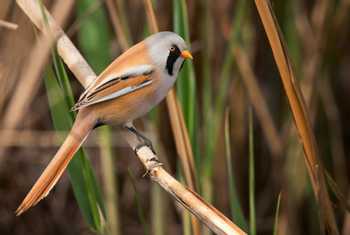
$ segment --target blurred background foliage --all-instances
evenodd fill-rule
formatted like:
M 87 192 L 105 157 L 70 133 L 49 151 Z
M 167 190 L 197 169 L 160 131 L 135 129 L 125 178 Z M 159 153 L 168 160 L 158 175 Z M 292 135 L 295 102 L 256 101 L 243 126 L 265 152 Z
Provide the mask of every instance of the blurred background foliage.
M 178 79 L 176 91 L 181 104 L 195 159 L 195 179 L 198 193 L 250 234 L 321 234 L 323 224 L 319 217 L 319 210 L 307 172 L 302 149 L 274 59 L 262 25 L 253 1 L 237 0 L 210 1 L 206 0 L 155 1 L 153 3 L 160 30 L 176 31 L 190 43 L 194 58 L 193 62 L 186 63 Z M 35 89 L 30 86 L 22 91 L 32 98 L 25 103 L 26 111 L 15 126 L 10 120 L 17 115 L 7 111 L 16 109 L 13 99 L 20 82 L 27 78 L 23 72 L 36 59 L 33 52 L 40 35 L 13 0 L 1 0 L 0 5 L 0 19 L 19 24 L 17 31 L 0 27 L 0 110 L 1 114 L 0 165 L 0 234 L 193 234 L 189 215 L 157 186 L 142 176 L 144 169 L 111 126 L 100 128 L 91 135 L 69 170 L 73 187 L 64 176 L 49 197 L 21 217 L 14 217 L 14 210 L 62 141 L 65 130 L 69 129 L 74 115 L 67 110 L 82 91 L 81 86 L 53 51 L 40 67 Z M 311 1 L 291 0 L 282 1 L 272 0 L 272 5 L 285 40 L 295 74 L 304 95 L 319 150 L 319 156 L 324 166 L 327 183 L 339 232 L 344 235 L 350 234 L 349 195 L 349 179 L 350 103 L 346 101 L 350 90 L 349 10 L 350 1 L 315 0 Z M 144 2 L 137 0 L 77 0 L 69 10 L 64 29 L 98 75 L 111 61 L 131 45 L 143 39 L 150 32 Z M 166 106 L 164 101 L 149 115 L 136 123 L 152 140 L 167 170 L 184 182 L 182 160 L 178 156 Z M 43 4 L 51 11 L 57 1 L 43 0 Z M 204 228 L 202 234 L 209 234 Z

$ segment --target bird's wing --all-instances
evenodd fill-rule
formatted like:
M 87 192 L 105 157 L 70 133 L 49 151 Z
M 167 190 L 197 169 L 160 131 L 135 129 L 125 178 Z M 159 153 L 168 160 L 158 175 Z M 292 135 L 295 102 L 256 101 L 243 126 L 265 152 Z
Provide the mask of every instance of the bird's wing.
M 151 65 L 140 65 L 131 68 L 122 72 L 123 73 L 109 75 L 88 87 L 84 93 L 80 97 L 78 101 L 72 109 L 76 110 L 98 103 L 118 98 L 119 97 L 133 92 L 146 86 L 151 85 L 152 81 L 150 77 L 154 70 Z

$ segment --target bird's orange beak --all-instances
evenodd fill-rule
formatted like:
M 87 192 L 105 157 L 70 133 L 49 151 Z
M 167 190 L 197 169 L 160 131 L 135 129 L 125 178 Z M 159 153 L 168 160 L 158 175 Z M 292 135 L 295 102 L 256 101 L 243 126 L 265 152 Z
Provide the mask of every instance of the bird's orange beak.
M 185 59 L 191 59 L 192 61 L 193 57 L 192 54 L 187 50 L 183 50 L 181 53 L 181 57 Z

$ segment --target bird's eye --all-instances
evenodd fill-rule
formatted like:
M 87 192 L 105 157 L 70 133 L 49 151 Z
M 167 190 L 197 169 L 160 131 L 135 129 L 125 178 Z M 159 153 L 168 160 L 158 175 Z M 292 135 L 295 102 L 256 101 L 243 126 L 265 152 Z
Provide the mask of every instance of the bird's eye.
M 175 47 L 173 45 L 170 49 L 171 52 L 174 52 L 175 51 Z

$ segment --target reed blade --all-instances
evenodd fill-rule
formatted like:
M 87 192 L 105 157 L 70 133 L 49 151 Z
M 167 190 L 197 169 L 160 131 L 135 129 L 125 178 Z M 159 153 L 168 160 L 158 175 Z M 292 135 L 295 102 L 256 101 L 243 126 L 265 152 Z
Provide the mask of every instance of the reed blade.
M 74 194 L 83 215 L 83 216 L 92 229 L 101 232 L 104 226 L 104 207 L 99 188 L 90 162 L 87 157 L 85 152 L 81 149 L 80 149 L 72 160 L 68 166 L 69 177 L 73 188 Z M 62 62 L 56 57 L 55 62 L 55 76 L 53 70 L 49 71 L 45 79 L 45 84 L 49 101 L 51 115 L 55 129 L 61 131 L 69 131 L 72 125 L 75 114 L 69 111 L 73 104 L 73 98 L 67 75 L 64 69 Z

